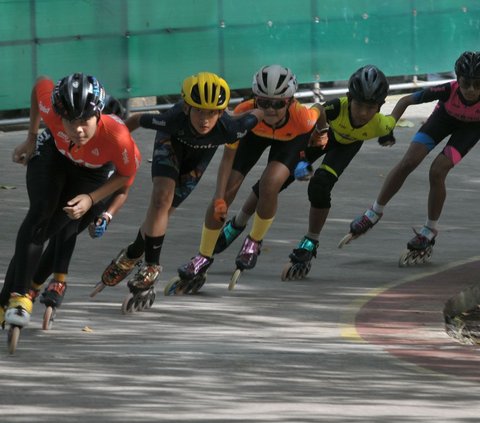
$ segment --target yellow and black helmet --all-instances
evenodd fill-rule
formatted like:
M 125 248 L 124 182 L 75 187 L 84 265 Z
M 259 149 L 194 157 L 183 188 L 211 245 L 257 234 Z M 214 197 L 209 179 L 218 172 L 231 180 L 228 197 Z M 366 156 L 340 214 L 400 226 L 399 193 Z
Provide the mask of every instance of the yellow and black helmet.
M 200 109 L 215 110 L 223 110 L 227 108 L 230 98 L 230 90 L 226 81 L 220 77 L 213 73 L 207 72 L 201 72 L 186 78 L 183 82 L 181 94 L 185 102 L 189 105 Z

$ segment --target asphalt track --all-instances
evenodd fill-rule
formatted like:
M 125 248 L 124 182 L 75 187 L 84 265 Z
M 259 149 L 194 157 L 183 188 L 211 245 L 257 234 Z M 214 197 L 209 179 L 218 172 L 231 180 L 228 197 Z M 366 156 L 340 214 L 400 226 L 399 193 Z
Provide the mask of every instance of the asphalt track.
M 413 268 L 398 268 L 398 257 L 413 234 L 410 226 L 420 227 L 425 220 L 428 168 L 434 153 L 416 170 L 387 208 L 383 219 L 373 231 L 341 250 L 336 247 L 351 219 L 372 203 L 387 172 L 404 153 L 412 135 L 432 109 L 432 105 L 411 107 L 405 116 L 415 127 L 396 129 L 397 146 L 382 149 L 375 141 L 367 142 L 334 189 L 332 210 L 321 238 L 321 246 L 308 280 L 283 282 L 279 278 L 289 253 L 306 230 L 308 207 L 305 183 L 296 183 L 281 195 L 278 215 L 266 239 L 257 267 L 243 274 L 235 291 L 227 289 L 240 241 L 216 258 L 205 286 L 197 296 L 164 297 L 161 291 L 178 267 L 196 253 L 204 211 L 213 192 L 219 153 L 195 192 L 172 217 L 162 254 L 163 271 L 156 302 L 151 310 L 127 316 L 120 314 L 120 305 L 127 291 L 124 284 L 106 290 L 90 301 L 89 294 L 106 264 L 133 238 L 143 218 L 151 187 L 148 159 L 154 134 L 143 129 L 134 134 L 145 158 L 128 202 L 102 239 L 92 241 L 85 233 L 80 237 L 70 271 L 68 292 L 51 331 L 41 331 L 42 305 L 36 305 L 31 325 L 23 330 L 16 355 L 8 356 L 5 337 L 0 350 L 0 422 L 433 422 L 477 422 L 480 412 L 478 382 L 480 378 L 478 347 L 459 344 L 445 333 L 442 310 L 447 299 L 477 281 L 480 264 L 477 214 L 480 152 L 477 146 L 448 178 L 448 197 L 440 223 L 438 239 L 431 263 Z M 10 152 L 27 134 L 23 131 L 0 134 L 0 185 L 9 189 L 0 189 L 0 278 L 2 282 L 13 248 L 16 232 L 28 206 L 23 167 L 10 162 Z M 263 168 L 264 157 L 248 178 L 230 212 L 233 216 Z M 388 111 L 396 98 L 390 98 L 383 110 Z

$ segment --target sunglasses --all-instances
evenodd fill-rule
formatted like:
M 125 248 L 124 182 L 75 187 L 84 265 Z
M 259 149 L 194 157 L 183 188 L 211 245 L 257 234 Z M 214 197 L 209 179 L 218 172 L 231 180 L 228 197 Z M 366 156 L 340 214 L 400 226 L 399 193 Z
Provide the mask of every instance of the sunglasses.
M 283 108 L 287 105 L 288 100 L 282 99 L 277 99 L 273 100 L 262 98 L 256 98 L 256 102 L 257 106 L 263 109 L 266 109 L 271 108 L 275 110 L 279 110 Z

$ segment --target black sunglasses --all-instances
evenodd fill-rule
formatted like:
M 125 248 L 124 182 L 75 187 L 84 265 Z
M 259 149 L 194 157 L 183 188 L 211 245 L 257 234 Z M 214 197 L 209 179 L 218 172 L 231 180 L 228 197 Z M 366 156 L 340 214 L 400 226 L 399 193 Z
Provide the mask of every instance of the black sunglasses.
M 285 107 L 287 103 L 288 100 L 283 99 L 279 99 L 273 100 L 261 98 L 256 98 L 256 102 L 257 106 L 263 109 L 266 109 L 271 108 L 275 110 L 279 110 Z
M 469 89 L 471 85 L 474 88 L 472 89 L 479 90 L 480 88 L 480 79 L 469 78 L 461 77 L 459 80 L 459 84 L 461 88 L 465 89 Z

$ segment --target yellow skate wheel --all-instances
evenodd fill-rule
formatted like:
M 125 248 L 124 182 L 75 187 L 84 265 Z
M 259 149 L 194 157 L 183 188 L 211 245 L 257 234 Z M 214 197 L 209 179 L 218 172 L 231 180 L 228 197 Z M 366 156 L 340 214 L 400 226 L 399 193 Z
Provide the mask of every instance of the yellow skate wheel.
M 240 276 L 242 272 L 240 269 L 236 269 L 231 278 L 231 280 L 228 287 L 229 290 L 233 290 L 235 287 Z
M 55 311 L 53 307 L 49 306 L 47 306 L 44 313 L 42 327 L 43 330 L 50 330 L 52 326 L 54 319 L 55 315 Z
M 16 350 L 18 343 L 20 335 L 20 330 L 22 329 L 18 326 L 11 326 L 8 332 L 8 348 L 9 354 L 14 354 Z

